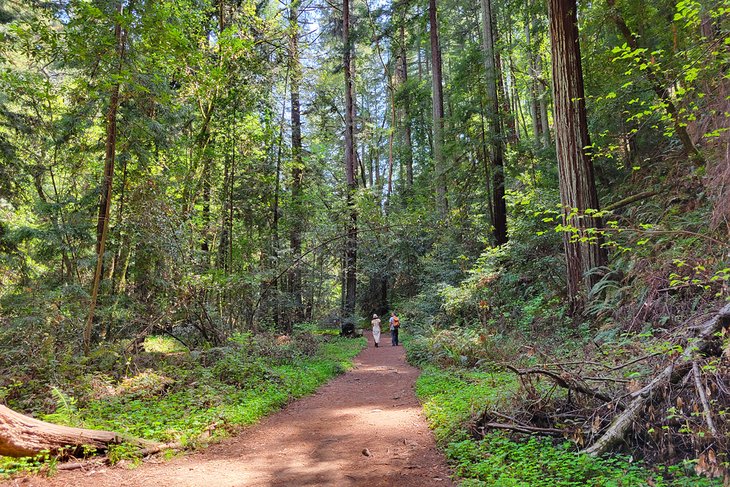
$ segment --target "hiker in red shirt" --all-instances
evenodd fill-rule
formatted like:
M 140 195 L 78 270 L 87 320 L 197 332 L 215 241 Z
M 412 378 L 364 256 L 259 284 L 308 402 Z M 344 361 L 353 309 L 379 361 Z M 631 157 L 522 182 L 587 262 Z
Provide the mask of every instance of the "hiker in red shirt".
M 391 316 L 389 320 L 390 326 L 392 346 L 399 346 L 398 340 L 399 326 L 400 326 L 399 319 L 395 312 L 391 312 Z

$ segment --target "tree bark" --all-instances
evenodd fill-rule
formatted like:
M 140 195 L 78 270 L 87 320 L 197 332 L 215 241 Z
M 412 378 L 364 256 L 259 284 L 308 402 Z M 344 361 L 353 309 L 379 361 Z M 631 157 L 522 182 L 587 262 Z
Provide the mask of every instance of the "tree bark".
M 18 413 L 0 404 L 0 456 L 18 457 L 35 456 L 44 451 L 48 451 L 54 454 L 61 450 L 80 449 L 85 446 L 91 446 L 101 450 L 107 449 L 109 445 L 128 441 L 144 447 L 150 447 L 157 444 L 145 440 L 125 438 L 111 431 L 82 429 L 62 426 L 38 420 Z
M 345 290 L 343 311 L 345 316 L 351 316 L 355 313 L 357 279 L 356 275 L 357 263 L 358 229 L 357 224 L 357 210 L 355 200 L 355 195 L 358 186 L 356 176 L 357 166 L 354 131 L 354 125 L 355 113 L 352 75 L 354 70 L 352 60 L 352 48 L 350 36 L 350 0 L 343 0 L 343 60 L 345 84 L 345 159 L 347 186 L 347 204 L 349 211 L 349 218 L 345 250 L 344 272 L 345 276 Z
M 543 148 L 549 148 L 551 141 L 548 113 L 548 92 L 547 83 L 542 81 L 542 64 L 543 60 L 538 56 L 537 63 L 540 87 L 539 92 L 539 106 L 542 142 Z
M 487 95 L 489 99 L 488 116 L 491 132 L 490 137 L 492 172 L 492 218 L 493 234 L 496 245 L 504 245 L 507 241 L 507 228 L 504 173 L 504 150 L 498 91 L 498 81 L 499 77 L 497 61 L 495 50 L 495 40 L 491 0 L 481 0 L 481 7 L 483 20 L 482 27 L 482 36 L 486 74 L 486 81 Z
M 446 217 L 448 210 L 445 168 L 445 163 L 443 151 L 444 135 L 444 106 L 441 50 L 439 40 L 437 12 L 437 0 L 429 0 L 429 17 L 432 70 L 433 130 L 433 157 L 436 191 L 436 204 L 437 210 L 442 218 Z
M 291 128 L 292 163 L 291 176 L 292 222 L 290 233 L 290 244 L 293 261 L 297 263 L 291 267 L 288 277 L 289 291 L 293 299 L 293 312 L 290 320 L 287 320 L 291 331 L 291 324 L 303 321 L 302 278 L 301 267 L 298 263 L 301 257 L 303 225 L 304 221 L 302 195 L 302 188 L 304 172 L 302 153 L 301 115 L 300 98 L 301 65 L 299 55 L 298 34 L 299 36 L 298 13 L 299 0 L 292 0 L 289 13 L 290 45 L 289 60 L 290 64 Z
M 549 0 L 552 55 L 553 95 L 555 106 L 556 148 L 557 153 L 561 202 L 563 209 L 563 224 L 574 229 L 563 232 L 566 259 L 568 292 L 572 313 L 580 312 L 583 303 L 582 292 L 587 292 L 598 279 L 597 274 L 588 275 L 588 271 L 605 264 L 605 254 L 592 230 L 601 226 L 600 219 L 585 213 L 588 209 L 599 210 L 599 204 L 595 186 L 593 164 L 591 159 L 584 149 L 590 145 L 587 124 L 583 80 L 578 33 L 576 0 Z
M 406 173 L 406 188 L 409 192 L 413 185 L 413 155 L 411 125 L 410 98 L 407 86 L 403 99 L 403 118 L 402 122 L 403 132 L 404 146 L 402 150 Z M 407 51 L 405 43 L 405 11 L 401 17 L 400 34 L 400 61 L 401 63 L 399 72 L 401 84 L 406 86 L 408 79 L 408 70 Z
M 105 166 L 104 176 L 97 220 L 97 237 L 96 250 L 97 258 L 96 267 L 93 279 L 88 313 L 83 335 L 83 343 L 84 353 L 89 354 L 93 324 L 99 289 L 103 272 L 103 263 L 111 209 L 117 133 L 117 114 L 120 98 L 120 82 L 118 81 L 112 86 L 106 118 Z M 118 18 L 115 23 L 115 35 L 117 55 L 117 74 L 121 74 L 125 52 L 125 32 Z M 121 1 L 116 6 L 120 16 L 123 12 L 123 5 Z

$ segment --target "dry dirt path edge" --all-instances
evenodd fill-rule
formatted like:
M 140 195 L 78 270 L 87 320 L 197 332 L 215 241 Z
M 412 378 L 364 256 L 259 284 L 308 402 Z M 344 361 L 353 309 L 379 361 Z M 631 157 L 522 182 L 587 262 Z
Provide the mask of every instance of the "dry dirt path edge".
M 413 389 L 420 371 L 406 363 L 403 347 L 392 347 L 383 340 L 382 347 L 374 348 L 368 334 L 369 346 L 355 358 L 353 369 L 329 382 L 312 395 L 296 401 L 239 434 L 198 452 L 168 461 L 151 459 L 134 469 L 95 466 L 84 470 L 57 473 L 53 478 L 29 477 L 14 479 L 1 485 L 57 487 L 86 486 L 102 487 L 135 486 L 175 487 L 186 486 L 232 487 L 237 486 L 389 486 L 408 487 L 453 486 L 444 456 L 438 451 Z

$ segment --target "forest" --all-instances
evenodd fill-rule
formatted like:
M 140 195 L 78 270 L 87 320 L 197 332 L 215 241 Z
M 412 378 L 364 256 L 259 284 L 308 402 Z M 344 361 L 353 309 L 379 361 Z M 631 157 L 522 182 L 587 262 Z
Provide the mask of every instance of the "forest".
M 456 478 L 465 486 L 652 485 L 730 485 L 730 0 L 585 0 L 0 0 L 0 476 L 55 470 L 65 461 L 104 452 L 110 464 L 173 449 L 196 449 L 212 437 L 230 435 L 349 369 L 366 340 L 339 336 L 342 329 L 369 330 L 371 316 L 398 311 L 408 361 L 422 370 L 414 387 L 434 435 Z M 31 441 L 21 423 L 35 420 L 93 431 L 83 444 L 52 436 Z

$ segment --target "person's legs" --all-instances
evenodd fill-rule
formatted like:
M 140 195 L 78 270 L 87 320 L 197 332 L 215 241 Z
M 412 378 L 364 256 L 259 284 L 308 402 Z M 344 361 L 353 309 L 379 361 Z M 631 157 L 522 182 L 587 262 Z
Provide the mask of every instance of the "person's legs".
M 395 346 L 398 346 L 399 344 L 399 330 L 400 329 L 396 328 L 394 330 L 394 342 Z

